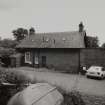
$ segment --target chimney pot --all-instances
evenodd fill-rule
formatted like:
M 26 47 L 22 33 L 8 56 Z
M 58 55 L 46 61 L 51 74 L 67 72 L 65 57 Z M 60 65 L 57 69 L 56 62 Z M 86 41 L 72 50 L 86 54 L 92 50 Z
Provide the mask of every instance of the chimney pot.
M 83 22 L 80 22 L 79 27 L 79 32 L 83 32 L 84 28 Z

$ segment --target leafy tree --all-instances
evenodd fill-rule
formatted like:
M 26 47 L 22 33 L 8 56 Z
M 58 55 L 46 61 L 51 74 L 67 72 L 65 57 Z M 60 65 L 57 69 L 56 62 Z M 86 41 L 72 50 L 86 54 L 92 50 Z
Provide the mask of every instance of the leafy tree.
M 4 40 L 0 40 L 0 50 L 1 64 L 2 64 L 6 66 L 8 66 L 10 63 L 10 55 L 14 54 L 15 52 L 16 54 L 15 47 L 17 45 L 17 41 L 16 40 L 6 39 L 2 39 Z
M 15 53 L 16 53 L 15 49 L 10 48 L 6 48 L 0 47 L 0 51 L 1 61 L 2 64 L 6 66 L 4 67 L 8 67 L 10 64 L 10 56 Z
M 103 48 L 105 48 L 105 43 L 104 43 L 100 46 Z
M 28 30 L 23 28 L 19 28 L 17 29 L 12 31 L 13 35 L 17 41 L 19 41 L 25 38 L 28 34 Z
M 0 47 L 0 53 L 1 57 L 7 57 L 15 53 L 15 49 L 10 48 L 6 48 Z
M 86 47 L 89 48 L 98 48 L 99 46 L 99 42 L 98 37 L 85 36 Z
M 32 26 L 29 30 L 29 35 L 34 35 L 35 34 L 35 30 Z
M 16 40 L 6 39 L 4 39 L 0 41 L 0 55 L 5 56 L 5 55 L 8 56 L 14 53 L 15 52 L 15 48 L 18 43 Z
M 0 41 L 0 47 L 7 48 L 15 48 L 15 46 L 19 43 L 15 40 L 8 39 L 4 39 Z

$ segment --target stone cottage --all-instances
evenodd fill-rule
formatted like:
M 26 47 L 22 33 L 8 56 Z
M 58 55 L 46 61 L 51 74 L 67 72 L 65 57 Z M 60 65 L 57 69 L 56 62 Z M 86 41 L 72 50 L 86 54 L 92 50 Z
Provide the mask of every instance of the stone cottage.
M 38 33 L 32 34 L 28 36 L 23 40 L 21 42 L 16 48 L 18 51 L 24 55 L 24 61 L 23 65 L 26 65 L 36 67 L 40 67 L 55 68 L 57 70 L 65 70 L 69 72 L 79 72 L 80 62 L 80 50 L 81 48 L 85 48 L 85 42 L 86 32 L 84 31 L 84 27 L 82 23 L 80 23 L 79 26 L 79 30 L 75 31 L 67 32 L 61 32 L 43 33 Z

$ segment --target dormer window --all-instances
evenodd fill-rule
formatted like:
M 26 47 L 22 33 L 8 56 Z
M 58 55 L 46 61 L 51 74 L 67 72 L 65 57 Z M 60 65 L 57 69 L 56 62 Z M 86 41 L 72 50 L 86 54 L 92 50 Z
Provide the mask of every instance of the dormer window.
M 33 38 L 32 41 L 33 42 L 34 42 Z
M 66 38 L 64 37 L 61 39 L 64 41 L 66 41 Z
M 49 38 L 46 38 L 46 42 L 50 41 L 49 40 Z
M 49 38 L 43 36 L 43 42 L 48 42 L 49 40 Z

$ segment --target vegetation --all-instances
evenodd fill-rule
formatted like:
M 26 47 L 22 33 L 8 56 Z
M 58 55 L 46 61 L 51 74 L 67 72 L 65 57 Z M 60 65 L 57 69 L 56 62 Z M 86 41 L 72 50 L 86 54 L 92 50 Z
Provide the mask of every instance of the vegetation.
M 2 39 L 4 40 L 0 40 L 0 55 L 2 64 L 4 64 L 7 68 L 10 64 L 10 55 L 14 54 L 15 52 L 16 54 L 15 47 L 16 46 L 18 42 L 14 40 L 8 39 Z
M 105 48 L 105 43 L 103 43 L 101 47 L 104 48 Z
M 20 41 L 26 37 L 27 36 L 35 33 L 35 29 L 33 27 L 28 30 L 23 28 L 18 28 L 12 31 L 14 37 L 16 41 Z
M 19 28 L 17 29 L 12 31 L 14 38 L 18 41 L 19 41 L 25 38 L 28 34 L 28 30 L 23 28 Z
M 32 26 L 29 30 L 29 35 L 34 35 L 35 34 L 35 30 Z
M 13 83 L 19 84 L 17 86 L 17 88 L 2 88 L 5 90 L 3 91 L 0 90 L 0 96 L 3 96 L 1 97 L 0 98 L 0 105 L 6 105 L 8 101 L 13 95 L 22 90 L 27 86 L 23 85 L 27 83 L 31 82 L 29 83 L 44 82 L 48 82 L 48 80 L 41 80 L 43 79 L 37 80 L 35 77 L 34 80 L 30 77 L 26 76 L 23 72 L 23 75 L 21 71 L 21 73 L 14 71 L 14 72 L 10 70 L 10 71 L 3 68 L 0 68 L 0 79 L 1 77 L 0 81 L 3 82 L 3 81 Z M 59 92 L 63 95 L 64 99 L 63 103 L 60 105 L 105 105 L 105 96 L 98 96 L 92 95 L 81 93 L 75 90 L 70 91 L 72 92 L 65 90 L 67 89 L 60 87 L 62 86 L 58 86 L 57 82 L 52 81 L 56 84 L 53 85 L 56 86 Z
M 0 68 L 0 83 L 5 82 L 9 82 L 10 83 L 19 85 L 23 84 L 27 84 L 28 83 L 32 81 L 30 80 L 24 75 L 17 74 L 8 70 L 4 68 Z
M 0 105 L 7 105 L 8 100 L 15 94 L 20 91 L 24 89 L 24 87 L 25 89 L 27 85 L 24 85 L 28 83 L 29 83 L 29 79 L 28 79 L 24 76 L 20 75 L 16 75 L 16 74 L 7 70 L 3 68 L 0 68 Z M 1 83 L 4 83 L 2 82 L 6 83 L 10 83 L 14 84 L 13 88 L 11 85 L 10 87 L 2 85 Z
M 0 71 L 0 82 L 4 82 L 15 83 L 17 86 L 14 88 L 8 88 L 4 87 L 1 91 L 0 89 L 0 96 L 3 96 L 1 97 L 0 98 L 0 104 L 5 105 L 6 105 L 8 101 L 13 95 L 22 90 L 27 86 L 23 85 L 25 84 L 33 81 L 29 80 L 29 78 L 27 78 L 23 75 L 17 74 L 4 69 L 5 68 L 1 68 Z M 85 104 L 82 99 L 80 94 L 78 94 L 80 93 L 75 91 L 68 93 L 64 90 L 63 91 L 60 87 L 58 88 L 57 86 L 58 89 L 62 94 L 64 96 L 64 100 L 62 104 L 60 105 L 69 105 L 67 104 L 74 105 L 85 105 Z M 4 100 L 5 98 L 5 102 Z M 34 82 L 35 84 L 35 81 Z
M 99 42 L 98 37 L 85 36 L 87 37 L 85 37 L 86 47 L 89 48 L 98 48 L 99 46 Z
M 0 40 L 0 47 L 7 48 L 15 48 L 15 46 L 19 43 L 17 41 L 10 39 L 2 39 L 4 40 Z
M 0 53 L 1 57 L 6 57 L 11 55 L 15 53 L 15 49 L 9 48 L 5 48 L 1 47 L 0 49 Z

